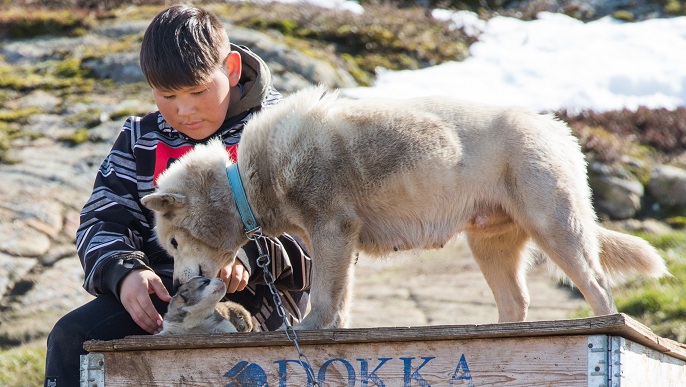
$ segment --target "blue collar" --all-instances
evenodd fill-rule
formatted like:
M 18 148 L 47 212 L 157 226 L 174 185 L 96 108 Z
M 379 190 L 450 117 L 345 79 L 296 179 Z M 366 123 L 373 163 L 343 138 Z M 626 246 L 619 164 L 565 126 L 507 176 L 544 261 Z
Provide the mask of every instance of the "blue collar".
M 226 168 L 226 172 L 236 205 L 243 222 L 245 233 L 248 238 L 252 238 L 255 233 L 261 233 L 261 228 L 257 222 L 250 207 L 246 194 L 244 190 L 241 178 L 239 174 L 237 162 Z

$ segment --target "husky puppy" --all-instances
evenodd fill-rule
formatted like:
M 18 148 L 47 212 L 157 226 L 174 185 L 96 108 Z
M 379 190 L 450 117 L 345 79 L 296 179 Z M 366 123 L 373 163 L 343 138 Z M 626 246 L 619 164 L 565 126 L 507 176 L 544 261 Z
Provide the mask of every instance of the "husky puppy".
M 525 320 L 530 299 L 525 281 L 529 258 L 527 246 L 532 241 L 579 289 L 597 316 L 616 312 L 610 285 L 611 274 L 642 273 L 658 277 L 667 273 L 662 259 L 644 239 L 605 229 L 597 223 L 588 186 L 585 158 L 569 127 L 553 117 L 511 107 L 493 106 L 444 97 L 404 99 L 347 99 L 317 86 L 294 93 L 274 107 L 261 111 L 246 124 L 238 151 L 238 170 L 253 214 L 265 235 L 277 236 L 285 232 L 300 236 L 312 255 L 311 310 L 297 329 L 345 327 L 351 298 L 355 252 L 384 256 L 394 251 L 439 248 L 458 233 L 465 232 L 471 250 L 494 295 L 501 322 Z M 174 282 L 183 283 L 201 273 L 213 275 L 233 261 L 237 250 L 248 241 L 226 172 L 231 162 L 221 142 L 196 147 L 172 165 L 158 179 L 158 191 L 142 198 L 142 204 L 155 211 L 156 228 L 161 244 L 175 257 Z
M 217 278 L 211 279 L 201 276 L 197 276 L 192 278 L 178 289 L 177 293 L 173 296 L 163 320 L 163 329 L 158 335 L 164 335 L 206 333 L 222 333 L 245 332 L 252 330 L 252 318 L 249 312 L 241 305 L 230 301 L 220 302 L 226 291 L 224 282 Z

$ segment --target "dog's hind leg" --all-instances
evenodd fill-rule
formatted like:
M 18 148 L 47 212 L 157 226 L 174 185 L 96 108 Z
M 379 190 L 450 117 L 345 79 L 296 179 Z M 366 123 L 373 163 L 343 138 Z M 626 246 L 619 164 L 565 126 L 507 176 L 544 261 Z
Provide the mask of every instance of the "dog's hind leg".
M 499 322 L 518 322 L 526 319 L 529 302 L 529 296 L 526 284 L 526 277 L 527 263 L 524 256 L 526 243 L 529 236 L 519 227 L 514 226 L 505 231 L 499 233 L 467 231 L 467 240 L 476 261 L 493 293 L 499 314 Z
M 558 222 L 533 232 L 532 237 L 538 245 L 549 257 L 566 275 L 584 296 L 596 315 L 602 315 L 616 313 L 617 309 L 614 303 L 609 280 L 603 271 L 599 259 L 599 244 L 594 223 L 578 221 Z M 576 224 L 576 227 L 570 227 L 570 224 Z
M 514 178 L 511 187 L 519 187 L 519 193 L 511 196 L 520 200 L 511 208 L 514 218 L 535 242 L 578 288 L 597 316 L 616 312 L 609 281 L 602 268 L 599 257 L 600 245 L 597 233 L 598 229 L 588 195 L 582 191 L 585 181 L 576 181 L 572 178 L 565 179 L 554 177 L 544 180 L 540 171 L 529 172 L 529 178 L 522 181 L 533 180 L 538 172 L 539 185 L 514 184 Z

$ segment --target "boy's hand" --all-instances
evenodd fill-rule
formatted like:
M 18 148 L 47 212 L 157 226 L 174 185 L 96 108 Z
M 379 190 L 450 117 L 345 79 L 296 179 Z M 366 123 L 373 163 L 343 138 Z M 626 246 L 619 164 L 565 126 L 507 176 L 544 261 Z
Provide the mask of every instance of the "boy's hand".
M 159 277 L 152 271 L 143 269 L 133 271 L 124 278 L 120 286 L 120 300 L 127 311 L 136 323 L 143 329 L 152 334 L 162 331 L 162 317 L 157 311 L 151 301 L 150 294 L 155 294 L 163 301 L 169 302 L 171 297 Z
M 227 293 L 232 293 L 244 290 L 248 283 L 249 277 L 249 273 L 243 265 L 236 259 L 233 264 L 222 268 L 219 273 L 219 277 L 225 284 L 227 289 Z

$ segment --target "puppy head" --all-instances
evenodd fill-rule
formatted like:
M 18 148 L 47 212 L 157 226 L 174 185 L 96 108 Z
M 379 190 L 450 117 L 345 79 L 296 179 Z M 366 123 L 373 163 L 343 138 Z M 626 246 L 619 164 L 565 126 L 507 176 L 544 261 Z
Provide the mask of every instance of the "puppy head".
M 197 276 L 192 278 L 181 286 L 173 297 L 169 305 L 168 310 L 169 317 L 165 316 L 166 318 L 181 320 L 188 315 L 202 316 L 206 316 L 214 313 L 215 307 L 225 294 L 226 290 L 224 282 L 217 278 L 210 279 L 202 276 Z
M 230 162 L 226 149 L 220 141 L 216 140 L 204 145 L 199 145 L 171 165 L 157 180 L 157 190 L 141 199 L 142 204 L 155 212 L 155 231 L 161 244 L 174 259 L 174 284 L 175 288 L 198 275 L 213 277 L 217 275 L 220 269 L 232 263 L 238 249 L 247 242 L 241 219 L 235 204 L 226 173 L 226 167 Z

